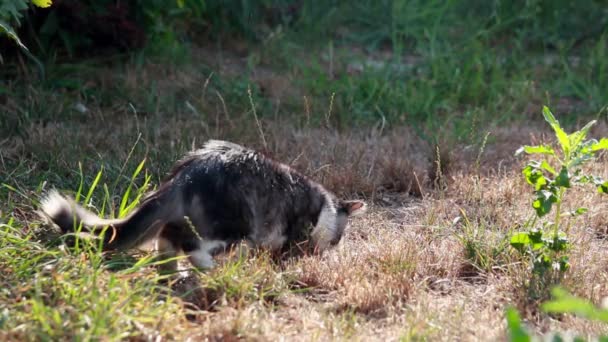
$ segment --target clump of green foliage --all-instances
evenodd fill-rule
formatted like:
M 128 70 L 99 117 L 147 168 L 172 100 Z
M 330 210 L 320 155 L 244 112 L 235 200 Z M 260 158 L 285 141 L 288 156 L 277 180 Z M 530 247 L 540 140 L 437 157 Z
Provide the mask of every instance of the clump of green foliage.
M 554 130 L 560 149 L 555 149 L 550 145 L 523 146 L 517 152 L 543 156 L 547 159 L 529 161 L 523 169 L 523 174 L 528 184 L 534 187 L 534 198 L 532 205 L 536 215 L 530 226 L 529 230 L 515 233 L 511 239 L 511 245 L 525 256 L 529 257 L 533 276 L 530 286 L 532 297 L 543 296 L 549 287 L 558 283 L 562 276 L 570 267 L 568 253 L 570 245 L 567 235 L 571 227 L 573 217 L 586 213 L 589 209 L 582 207 L 566 212 L 562 206 L 566 191 L 576 185 L 593 184 L 601 194 L 608 194 L 608 182 L 597 176 L 587 174 L 582 168 L 584 164 L 594 159 L 597 152 L 608 148 L 608 138 L 599 140 L 593 139 L 585 140 L 589 130 L 596 121 L 591 121 L 581 129 L 570 134 L 566 133 L 548 108 L 544 106 L 543 111 L 544 118 Z M 554 210 L 553 221 L 545 220 L 538 226 L 537 221 L 546 217 Z
M 18 35 L 17 35 L 15 27 L 19 27 L 23 18 L 23 14 L 29 7 L 32 4 L 38 7 L 45 8 L 50 6 L 52 1 L 50 0 L 0 0 L 0 36 L 4 35 L 15 41 L 19 47 L 27 52 L 28 48 L 24 45 Z M 0 63 L 2 60 L 2 56 L 0 53 Z
M 273 26 L 288 22 L 298 11 L 297 1 L 291 0 L 237 1 L 197 0 L 178 0 L 174 1 L 154 0 L 142 0 L 123 2 L 111 0 L 64 0 L 43 11 L 28 11 L 30 2 L 44 8 L 51 6 L 51 0 L 0 0 L 0 30 L 6 33 L 23 47 L 31 45 L 34 54 L 48 58 L 54 58 L 57 53 L 71 57 L 79 57 L 90 53 L 97 54 L 105 48 L 120 50 L 139 50 L 143 48 L 156 55 L 169 54 L 175 57 L 183 54 L 185 46 L 198 37 L 204 36 L 213 38 L 228 34 L 255 40 L 271 32 Z

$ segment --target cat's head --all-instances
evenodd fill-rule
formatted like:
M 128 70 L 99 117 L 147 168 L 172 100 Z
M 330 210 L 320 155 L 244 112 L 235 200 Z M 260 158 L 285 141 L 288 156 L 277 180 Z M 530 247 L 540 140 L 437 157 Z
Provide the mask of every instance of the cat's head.
M 339 200 L 328 196 L 319 214 L 316 224 L 311 233 L 311 241 L 316 252 L 321 252 L 337 245 L 340 241 L 349 223 L 349 218 L 360 215 L 366 212 L 368 206 L 365 202 L 358 200 Z

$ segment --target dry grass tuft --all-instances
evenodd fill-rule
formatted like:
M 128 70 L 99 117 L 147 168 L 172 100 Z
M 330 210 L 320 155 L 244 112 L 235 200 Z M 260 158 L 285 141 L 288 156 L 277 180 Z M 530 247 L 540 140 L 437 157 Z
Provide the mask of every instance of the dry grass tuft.
M 413 241 L 407 242 L 403 235 L 381 248 L 377 239 L 385 239 L 381 236 L 375 235 L 377 228 L 366 227 L 373 231 L 362 231 L 362 223 L 351 230 L 350 237 L 338 251 L 333 251 L 324 257 L 321 264 L 317 258 L 306 258 L 299 261 L 295 266 L 297 272 L 298 282 L 309 288 L 309 296 L 324 298 L 333 293 L 332 297 L 336 303 L 335 312 L 352 312 L 374 317 L 386 316 L 391 309 L 404 305 L 409 299 L 414 287 L 417 276 L 418 267 L 417 263 L 418 257 Z M 392 231 L 394 239 L 400 234 L 396 231 Z
M 284 125 L 269 125 L 268 135 L 273 139 L 273 157 L 291 164 L 295 168 L 319 181 L 333 191 L 346 196 L 356 195 L 373 196 L 378 191 L 409 192 L 422 193 L 421 189 L 426 183 L 425 171 L 427 163 L 424 154 L 425 143 L 408 130 L 396 130 L 384 135 L 377 135 L 372 132 L 356 131 L 342 133 L 329 129 L 309 129 L 305 131 L 289 129 Z

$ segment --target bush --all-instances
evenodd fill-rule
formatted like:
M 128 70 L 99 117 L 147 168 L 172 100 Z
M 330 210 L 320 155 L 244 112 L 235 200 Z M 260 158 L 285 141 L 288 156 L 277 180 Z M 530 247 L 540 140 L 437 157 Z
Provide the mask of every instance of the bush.
M 50 6 L 51 0 L 34 0 L 30 1 L 24 0 L 2 0 L 0 3 L 0 33 L 4 34 L 15 41 L 20 47 L 25 48 L 16 33 L 14 27 L 20 25 L 23 14 L 28 8 L 31 3 L 39 7 L 46 7 Z
M 272 26 L 286 22 L 297 12 L 299 2 L 294 0 L 227 1 L 215 0 L 178 0 L 174 1 L 158 0 L 119 1 L 113 0 L 57 0 L 49 7 L 50 1 L 37 0 L 33 2 L 48 8 L 31 10 L 27 0 L 0 0 L 0 27 L 23 46 L 34 47 L 37 55 L 48 56 L 55 55 L 59 52 L 66 52 L 70 56 L 85 54 L 95 54 L 104 49 L 109 48 L 124 51 L 148 47 L 152 50 L 161 52 L 185 41 L 190 33 L 205 37 L 216 38 L 225 34 L 238 35 L 248 39 L 258 39 Z

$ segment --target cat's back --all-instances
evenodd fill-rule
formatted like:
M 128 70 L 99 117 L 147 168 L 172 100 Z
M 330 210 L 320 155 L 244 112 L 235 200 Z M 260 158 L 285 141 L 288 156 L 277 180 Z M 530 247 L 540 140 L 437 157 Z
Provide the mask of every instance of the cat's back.
M 210 140 L 205 143 L 201 149 L 191 152 L 189 156 L 197 160 L 198 172 L 209 173 L 219 172 L 225 175 L 231 175 L 252 176 L 256 174 L 274 173 L 273 161 L 267 158 L 259 152 L 249 148 L 228 141 L 218 140 Z
M 274 162 L 259 152 L 228 141 L 218 140 L 209 140 L 200 149 L 190 152 L 183 158 L 176 163 L 168 178 L 172 179 L 175 184 L 210 183 L 216 187 L 223 187 L 230 184 L 235 185 L 256 182 L 273 181 L 278 175 L 279 163 Z
M 312 182 L 306 177 L 283 163 L 274 160 L 255 150 L 228 141 L 218 140 L 209 140 L 199 149 L 189 153 L 177 163 L 172 173 L 175 185 L 185 185 L 188 191 L 202 191 L 214 195 L 221 193 L 225 196 L 228 195 L 240 197 L 243 193 L 255 193 L 259 196 L 269 196 L 276 199 L 291 195 L 295 192 L 305 192 L 310 190 Z

